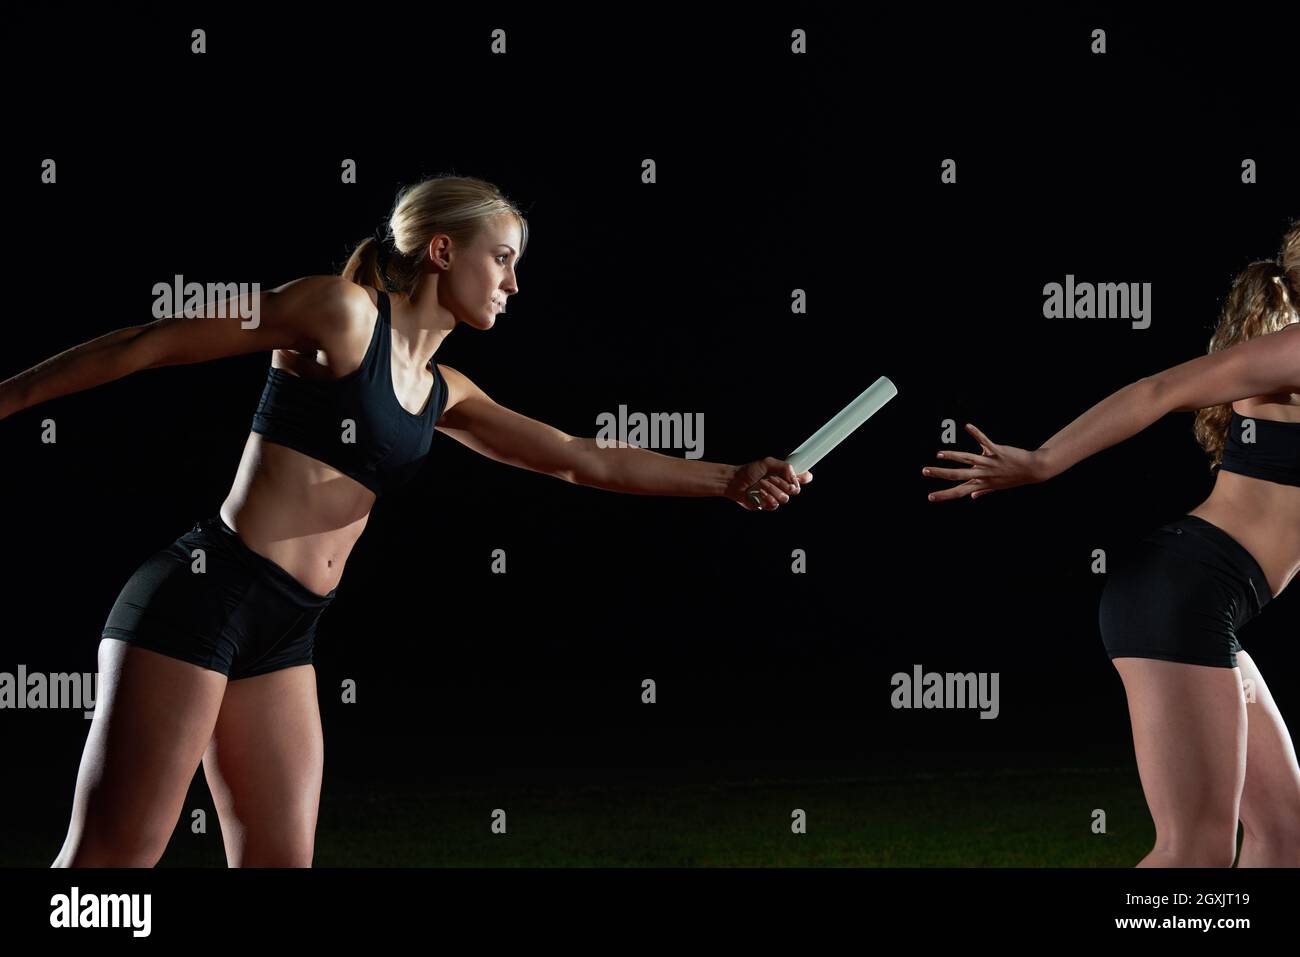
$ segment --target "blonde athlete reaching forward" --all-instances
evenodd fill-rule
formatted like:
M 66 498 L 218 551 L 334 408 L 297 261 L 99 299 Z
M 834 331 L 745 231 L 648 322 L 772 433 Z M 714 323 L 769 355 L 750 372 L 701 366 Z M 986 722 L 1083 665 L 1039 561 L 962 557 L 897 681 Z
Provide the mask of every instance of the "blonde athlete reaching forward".
M 813 478 L 772 457 L 737 466 L 677 458 L 634 447 L 603 448 L 498 405 L 462 373 L 432 361 L 443 340 L 459 323 L 487 331 L 518 289 L 516 269 L 527 239 L 526 219 L 493 185 L 470 177 L 438 177 L 402 191 L 390 218 L 391 248 L 385 236 L 362 241 L 339 277 L 306 277 L 259 296 L 259 322 L 246 329 L 239 319 L 217 318 L 215 303 L 199 318 L 174 317 L 122 329 L 78 346 L 0 384 L 0 417 L 146 369 L 264 351 L 272 352 L 271 367 L 233 485 L 219 511 L 148 559 L 128 581 L 108 615 L 98 653 L 99 697 L 77 779 L 70 825 L 54 866 L 153 866 L 165 849 L 200 760 L 215 800 L 229 865 L 310 866 L 324 759 L 312 653 L 317 626 L 379 494 L 408 480 L 428 453 L 435 427 L 488 458 L 576 483 L 627 494 L 727 497 L 748 510 L 775 510 Z M 761 491 L 757 507 L 745 493 L 756 481 Z
M 1286 587 L 1300 568 L 1300 256 L 1299 221 L 1286 234 L 1279 259 L 1252 263 L 1233 283 L 1208 354 L 1132 383 L 1095 405 L 1034 452 L 995 444 L 973 426 L 966 426 L 982 447 L 982 455 L 947 450 L 937 454 L 968 468 L 924 468 L 922 474 L 963 483 L 929 496 L 939 502 L 1047 480 L 1092 454 L 1128 438 L 1171 411 L 1196 411 L 1195 435 L 1219 470 L 1211 495 L 1187 515 L 1151 532 L 1108 578 L 1100 601 L 1099 624 L 1104 644 L 1125 686 L 1141 783 L 1156 827 L 1156 844 L 1137 866 L 1231 866 L 1236 856 L 1237 820 L 1244 826 L 1239 866 L 1300 866 L 1300 771 L 1290 734 L 1255 662 L 1242 649 L 1236 633 Z

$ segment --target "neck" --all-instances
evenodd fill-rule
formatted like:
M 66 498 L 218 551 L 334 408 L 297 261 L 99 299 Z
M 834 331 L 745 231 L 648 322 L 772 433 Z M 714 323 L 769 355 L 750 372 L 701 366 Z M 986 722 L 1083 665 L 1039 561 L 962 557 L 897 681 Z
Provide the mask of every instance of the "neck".
M 424 273 L 417 280 L 410 294 L 390 293 L 391 321 L 396 334 L 394 345 L 403 360 L 413 365 L 423 366 L 436 352 L 445 338 L 454 328 L 457 321 L 449 310 L 440 304 L 438 298 L 438 273 Z

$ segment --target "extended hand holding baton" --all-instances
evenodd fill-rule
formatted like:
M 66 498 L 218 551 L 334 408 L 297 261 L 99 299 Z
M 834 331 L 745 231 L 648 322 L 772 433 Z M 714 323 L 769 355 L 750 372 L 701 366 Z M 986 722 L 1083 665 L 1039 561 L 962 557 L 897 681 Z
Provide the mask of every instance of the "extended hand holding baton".
M 856 398 L 794 451 L 787 459 L 796 476 L 810 469 L 899 392 L 890 379 L 882 375 Z M 748 498 L 757 507 L 761 505 L 761 495 L 756 482 L 747 492 Z

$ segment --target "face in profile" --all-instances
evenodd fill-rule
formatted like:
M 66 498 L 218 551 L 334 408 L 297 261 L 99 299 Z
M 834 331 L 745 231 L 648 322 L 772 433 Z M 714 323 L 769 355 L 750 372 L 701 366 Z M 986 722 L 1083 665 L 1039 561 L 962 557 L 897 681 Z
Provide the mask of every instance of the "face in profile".
M 522 228 L 514 214 L 503 213 L 487 222 L 468 249 L 453 253 L 452 268 L 441 283 L 440 298 L 458 320 L 478 329 L 487 330 L 493 327 L 497 315 L 505 311 L 508 298 L 519 291 L 515 269 L 522 244 Z

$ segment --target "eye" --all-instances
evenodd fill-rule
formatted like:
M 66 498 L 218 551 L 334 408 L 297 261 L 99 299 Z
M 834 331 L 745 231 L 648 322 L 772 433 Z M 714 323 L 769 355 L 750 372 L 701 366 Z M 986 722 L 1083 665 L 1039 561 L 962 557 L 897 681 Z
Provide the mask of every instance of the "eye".
M 494 258 L 500 260 L 507 259 L 509 254 L 501 254 Z M 503 266 L 506 263 L 502 263 Z

